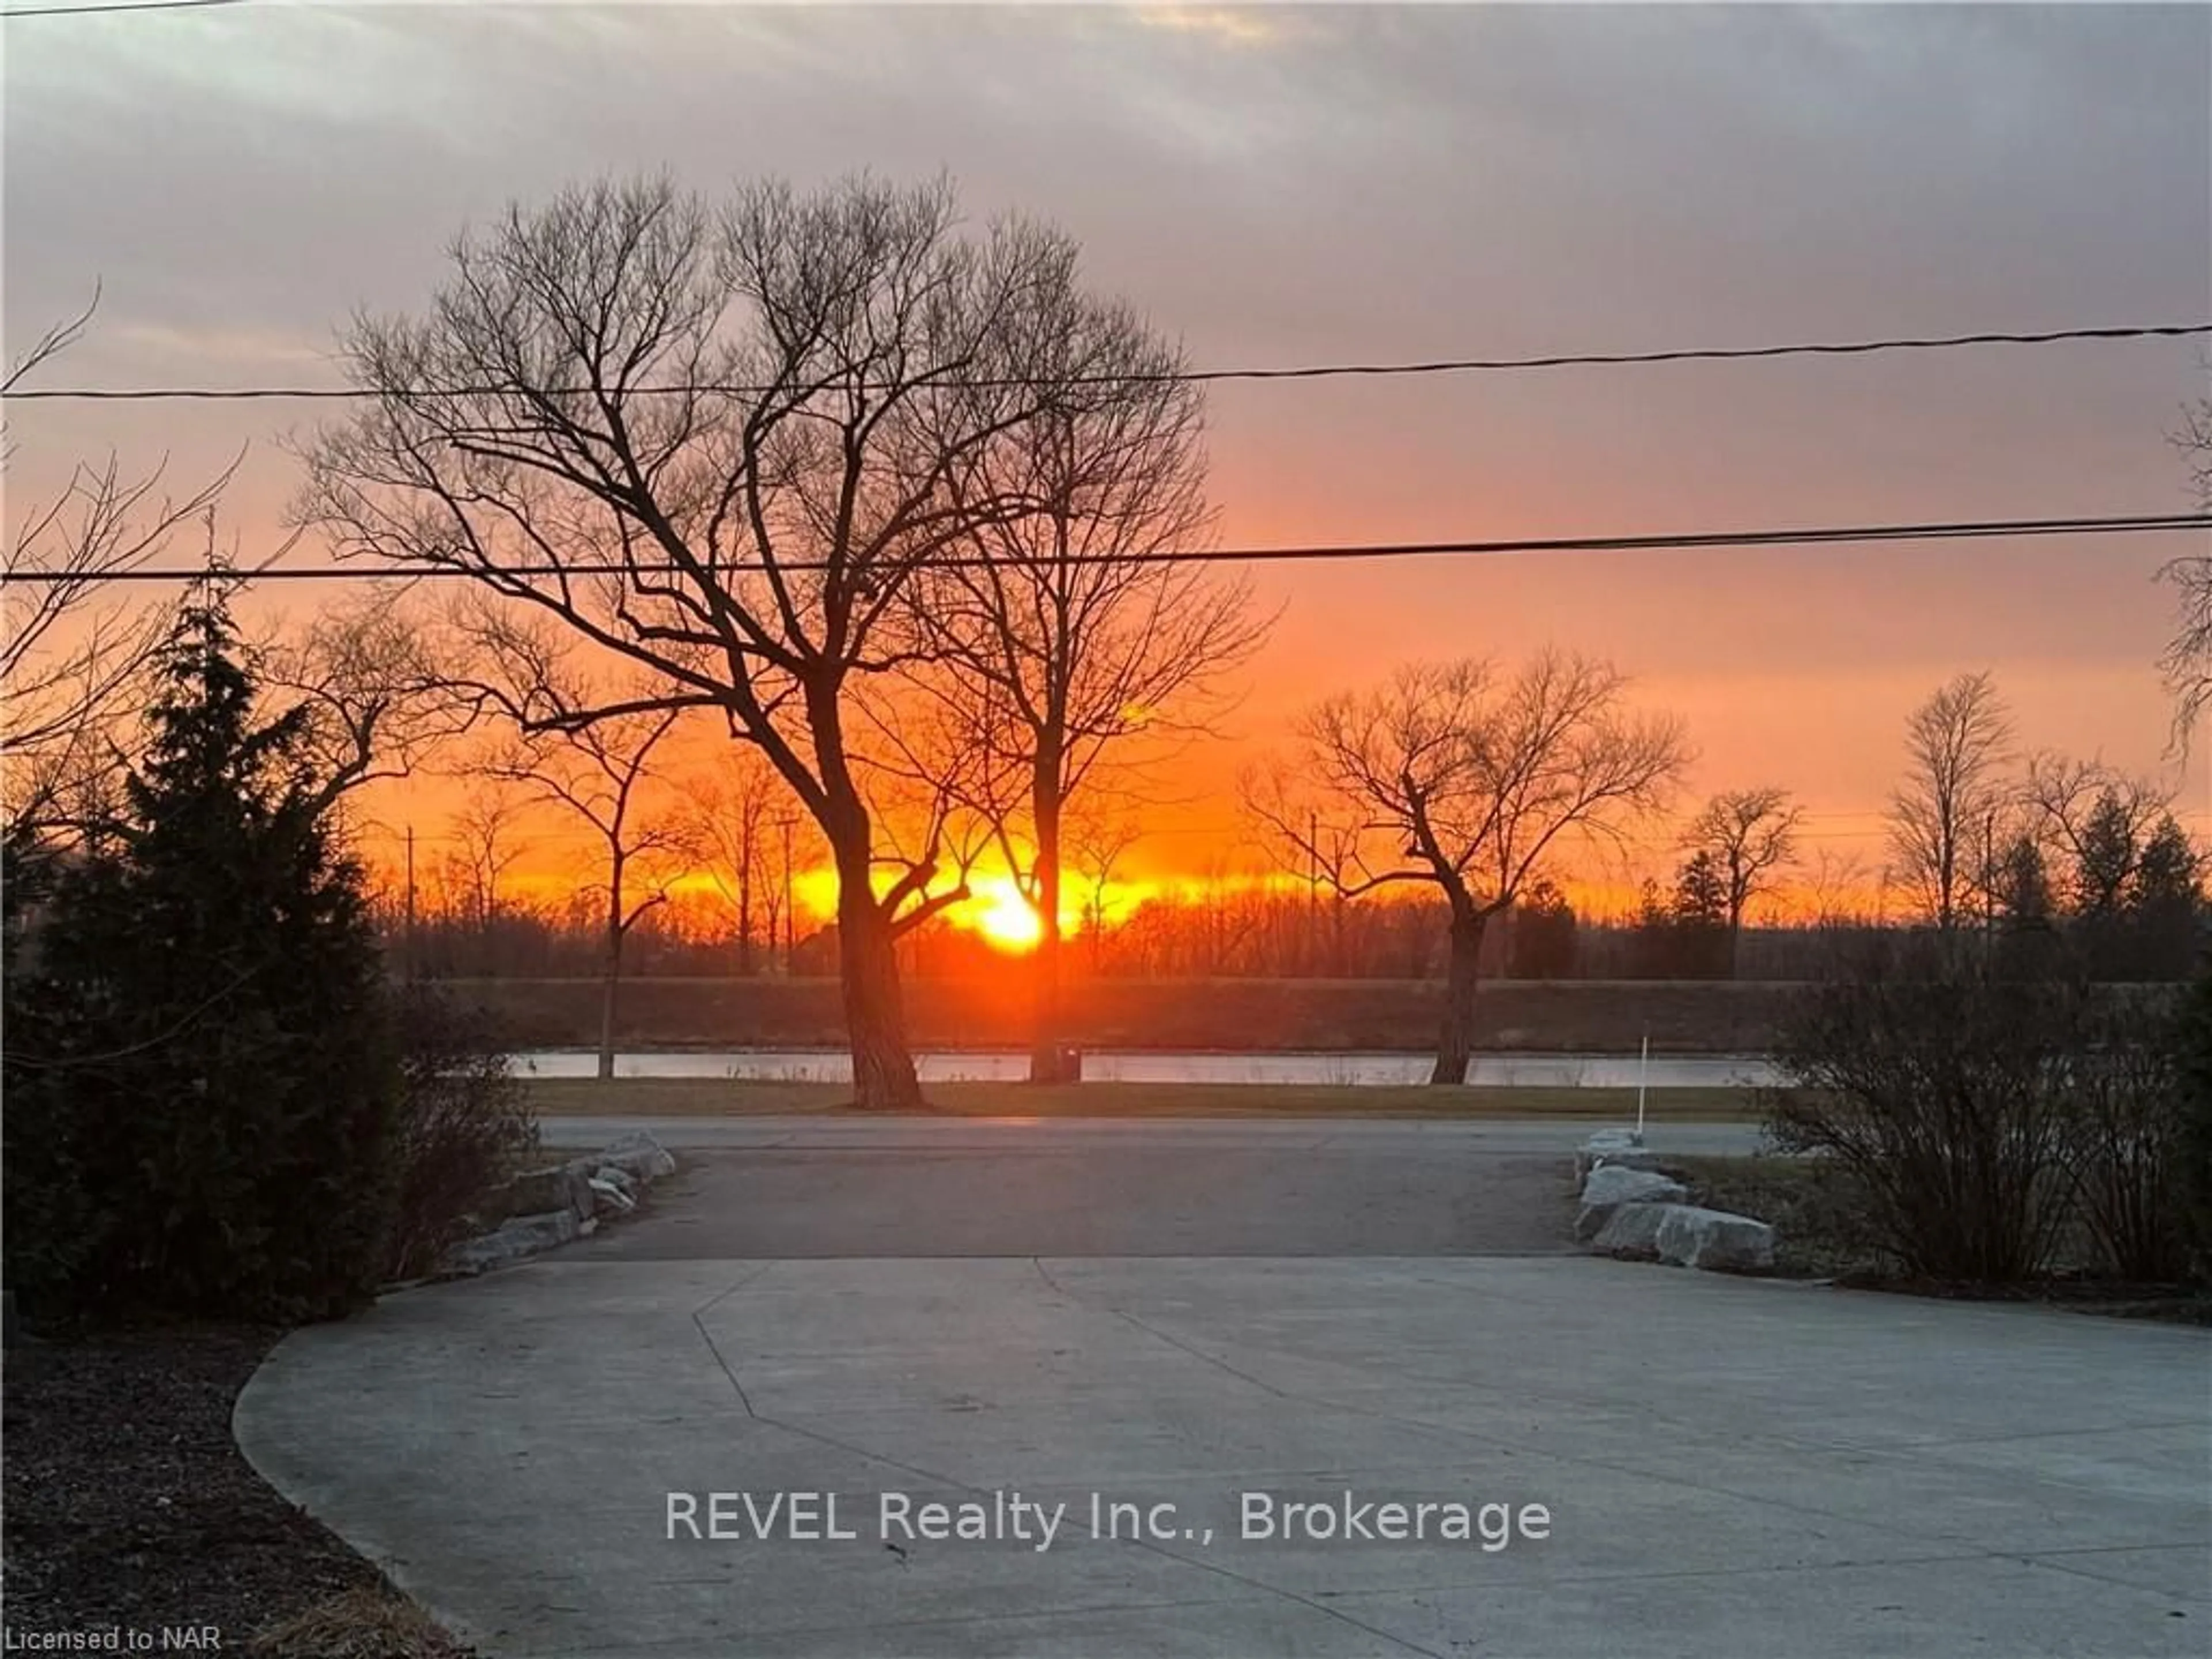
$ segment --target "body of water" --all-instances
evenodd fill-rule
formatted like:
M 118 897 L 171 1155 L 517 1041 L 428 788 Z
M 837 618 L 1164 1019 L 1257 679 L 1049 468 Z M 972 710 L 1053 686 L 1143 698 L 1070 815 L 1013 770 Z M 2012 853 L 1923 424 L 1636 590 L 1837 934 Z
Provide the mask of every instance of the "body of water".
M 1173 1053 L 1103 1049 L 1085 1051 L 1084 1080 L 1101 1082 L 1383 1085 L 1425 1083 L 1433 1060 L 1427 1055 L 1407 1053 Z M 1644 1068 L 1636 1056 L 1494 1052 L 1476 1057 L 1468 1080 L 1479 1085 L 1634 1087 L 1641 1073 L 1650 1087 L 1755 1087 L 1779 1081 L 1774 1069 L 1761 1058 L 1743 1055 L 1654 1056 Z M 850 1081 L 850 1057 L 843 1051 L 801 1049 L 618 1053 L 615 1067 L 617 1076 L 822 1082 Z M 919 1054 L 916 1065 L 923 1081 L 1018 1081 L 1027 1078 L 1028 1054 L 1008 1051 Z M 594 1076 L 598 1056 L 591 1050 L 538 1050 L 515 1055 L 516 1070 L 525 1075 L 552 1078 Z

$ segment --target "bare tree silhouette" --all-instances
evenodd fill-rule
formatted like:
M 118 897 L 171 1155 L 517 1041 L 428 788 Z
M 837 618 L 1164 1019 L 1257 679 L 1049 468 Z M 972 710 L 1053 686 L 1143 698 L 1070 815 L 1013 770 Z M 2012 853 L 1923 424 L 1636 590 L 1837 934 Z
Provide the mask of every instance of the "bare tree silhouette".
M 639 708 L 709 708 L 765 756 L 821 830 L 839 876 L 838 937 L 857 1097 L 865 1107 L 919 1106 L 894 951 L 899 934 L 951 902 L 915 871 L 875 891 L 878 829 L 864 797 L 849 719 L 853 685 L 922 649 L 903 626 L 907 585 L 982 524 L 1034 508 L 981 489 L 971 464 L 976 453 L 1045 408 L 1048 392 L 1024 381 L 1048 355 L 1077 278 L 1074 246 L 1057 231 L 1010 219 L 965 238 L 949 183 L 904 188 L 860 177 L 805 195 L 774 182 L 743 186 L 717 209 L 659 178 L 581 185 L 457 240 L 451 278 L 417 319 L 356 319 L 345 344 L 351 381 L 375 398 L 307 447 L 310 478 L 298 515 L 330 531 L 340 549 L 462 572 L 653 677 L 652 689 L 626 701 L 560 717 L 574 726 Z
M 1363 695 L 1343 693 L 1315 707 L 1299 726 L 1305 770 L 1333 796 L 1332 833 L 1355 836 L 1347 876 L 1334 879 L 1347 897 L 1402 882 L 1434 885 L 1449 906 L 1447 990 L 1432 1084 L 1463 1084 L 1472 1055 L 1481 945 L 1490 920 L 1510 906 L 1567 838 L 1618 836 L 1622 820 L 1660 809 L 1690 757 L 1680 721 L 1671 715 L 1632 715 L 1622 708 L 1627 680 L 1609 665 L 1546 650 L 1508 678 L 1481 660 L 1407 665 L 1381 688 Z M 1321 835 L 1292 823 L 1279 828 L 1320 866 Z
M 681 708 L 655 705 L 647 684 L 601 687 L 580 672 L 567 641 L 539 620 L 485 610 L 473 629 L 485 678 L 473 683 L 510 722 L 513 729 L 473 764 L 477 775 L 510 784 L 521 799 L 551 807 L 589 830 L 600 860 L 600 878 L 578 890 L 599 902 L 602 986 L 597 1076 L 611 1079 L 624 945 L 638 921 L 668 899 L 668 884 L 678 872 L 685 840 L 672 818 L 645 810 L 659 752 L 685 713 Z M 616 708 L 586 721 L 574 717 L 584 710 Z
M 1907 721 L 1908 771 L 1892 795 L 1889 836 L 1894 875 L 1914 894 L 1923 915 L 1945 934 L 1955 931 L 1976 894 L 1987 890 L 1996 845 L 1996 824 L 2014 795 L 2002 774 L 2011 753 L 2012 722 L 1990 673 L 1959 674 L 1917 708 Z
M 988 773 L 1003 786 L 978 798 L 1042 932 L 1033 957 L 1032 1081 L 1060 1081 L 1063 883 L 1069 804 L 1134 739 L 1156 754 L 1162 740 L 1192 732 L 1218 708 L 1221 678 L 1251 657 L 1272 619 L 1255 616 L 1249 580 L 1171 561 L 1170 555 L 1198 550 L 1212 526 L 1204 493 L 1203 399 L 1181 353 L 1126 307 L 1098 303 L 1071 292 L 1046 330 L 1047 404 L 963 458 L 954 491 L 963 501 L 1030 503 L 1030 511 L 977 514 L 963 546 L 972 559 L 930 570 L 908 590 L 917 634 L 930 642 L 933 670 L 914 677 L 917 688 L 940 705 L 963 748 L 988 752 L 1003 763 Z
M 77 464 L 65 488 L 22 513 L 7 550 L 9 574 L 42 579 L 9 586 L 0 612 L 0 759 L 8 821 L 22 830 L 38 830 L 81 786 L 96 787 L 112 758 L 108 731 L 119 716 L 143 704 L 134 694 L 170 623 L 167 606 L 105 602 L 106 585 L 159 554 L 179 528 L 208 516 L 237 469 L 235 459 L 207 483 L 179 497 L 161 490 L 166 462 L 132 477 L 112 451 L 101 462 Z M 0 389 L 9 390 L 82 339 L 100 302 L 97 292 L 82 313 L 46 331 L 9 365 Z M 11 434 L 0 437 L 0 463 L 11 462 L 16 448 Z
M 1738 969 L 1743 916 L 1750 900 L 1775 890 L 1774 875 L 1795 861 L 1802 811 L 1791 802 L 1787 791 L 1770 787 L 1714 794 L 1685 830 L 1680 844 L 1685 851 L 1706 854 L 1724 883 L 1730 975 Z
M 2165 566 L 2160 574 L 2175 586 L 2179 596 L 2180 623 L 2160 662 L 2176 701 L 2172 748 L 2184 750 L 2203 709 L 2212 700 L 2212 556 L 2200 552 L 2178 556 Z M 2172 441 L 2185 459 L 2200 506 L 2212 512 L 2212 398 L 2185 408 L 2182 424 L 2172 434 Z

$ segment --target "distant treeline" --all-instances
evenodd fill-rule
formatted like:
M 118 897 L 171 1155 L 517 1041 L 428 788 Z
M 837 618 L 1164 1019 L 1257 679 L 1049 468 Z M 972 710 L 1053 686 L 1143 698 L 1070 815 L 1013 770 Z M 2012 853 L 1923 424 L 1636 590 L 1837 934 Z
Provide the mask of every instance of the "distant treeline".
M 1085 923 L 1070 936 L 1067 969 L 1075 979 L 1186 979 L 1431 980 L 1443 974 L 1446 941 L 1443 906 L 1422 902 L 1349 902 L 1276 890 L 1147 900 L 1122 920 Z M 1820 977 L 1855 940 L 1897 930 L 1863 918 L 1744 927 L 1732 939 L 1726 921 L 1688 896 L 1647 890 L 1642 912 L 1631 921 L 1583 919 L 1555 888 L 1541 884 L 1485 938 L 1483 976 L 1518 981 L 1801 981 Z M 604 936 L 590 896 L 561 907 L 516 903 L 407 915 L 389 896 L 378 906 L 378 925 L 391 959 L 425 978 L 590 978 L 603 968 Z M 2118 982 L 2184 979 L 2206 941 L 2207 906 L 2193 887 L 2171 893 L 2123 891 L 2110 906 L 2010 910 L 1994 904 L 1964 926 L 2002 961 L 2067 954 L 2093 978 Z M 640 919 L 624 946 L 628 977 L 810 977 L 836 973 L 836 930 L 802 924 L 796 941 L 744 935 L 725 907 L 690 900 L 660 906 Z M 919 977 L 1018 976 L 1018 963 L 965 927 L 939 920 L 901 942 L 902 967 Z

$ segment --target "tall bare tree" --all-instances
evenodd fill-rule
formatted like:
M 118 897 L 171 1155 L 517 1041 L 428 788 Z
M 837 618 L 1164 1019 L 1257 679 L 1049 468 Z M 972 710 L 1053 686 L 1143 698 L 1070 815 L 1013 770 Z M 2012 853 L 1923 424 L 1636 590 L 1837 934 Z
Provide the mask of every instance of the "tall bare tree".
M 341 549 L 461 572 L 658 678 L 648 696 L 564 718 L 572 725 L 640 707 L 709 708 L 765 756 L 821 830 L 836 869 L 842 978 L 858 1100 L 866 1107 L 919 1106 L 894 952 L 898 935 L 955 900 L 919 868 L 875 890 L 876 828 L 860 783 L 848 719 L 852 686 L 916 648 L 902 628 L 907 584 L 981 523 L 1035 505 L 994 499 L 973 480 L 972 458 L 1047 405 L 1034 378 L 1077 277 L 1074 246 L 1058 232 L 1011 220 L 964 237 L 948 183 L 906 189 L 862 177 L 805 196 L 774 182 L 742 187 L 719 210 L 659 179 L 578 186 L 457 240 L 452 277 L 419 318 L 356 320 L 345 343 L 351 380 L 374 400 L 313 443 L 302 518 L 326 527 Z
M 1660 810 L 1690 757 L 1682 725 L 1674 716 L 1630 714 L 1624 707 L 1626 679 L 1610 665 L 1547 649 L 1509 678 L 1479 659 L 1406 666 L 1378 690 L 1334 696 L 1309 712 L 1299 728 L 1307 772 L 1334 795 L 1334 823 L 1359 836 L 1343 890 L 1348 896 L 1401 882 L 1433 885 L 1443 896 L 1449 913 L 1447 988 L 1432 1084 L 1463 1084 L 1473 1054 L 1480 950 L 1489 921 L 1511 904 L 1571 837 L 1618 837 L 1626 819 Z M 1305 839 L 1317 866 L 1322 847 L 1312 830 L 1292 822 L 1273 827 L 1293 847 Z
M 510 787 L 478 789 L 452 817 L 448 826 L 451 849 L 445 862 L 442 883 L 446 902 L 460 913 L 488 940 L 503 911 L 505 898 L 502 884 L 526 849 L 519 836 L 524 805 Z
M 2014 793 L 2004 777 L 2013 733 L 2011 720 L 1990 675 L 1985 672 L 1958 675 L 1914 710 L 1907 723 L 1908 770 L 1890 800 L 1889 836 L 1894 873 L 1917 900 L 1923 915 L 1945 934 L 1955 931 L 1977 893 L 1984 891 L 1994 875 L 1993 855 L 2000 848 L 1997 823 Z
M 1089 970 L 1095 978 L 1103 968 L 1110 889 L 1116 867 L 1143 836 L 1142 826 L 1133 817 L 1082 814 L 1070 827 L 1067 839 L 1072 866 L 1088 888 L 1082 911 L 1083 933 L 1086 942 Z
M 2174 746 L 2184 747 L 2205 707 L 2212 702 L 2212 556 L 2200 551 L 2170 560 L 2160 574 L 2178 589 L 2180 623 L 2160 662 L 2176 701 Z M 2182 424 L 2172 434 L 2172 441 L 2184 457 L 2200 507 L 2212 512 L 2212 398 L 2185 407 Z
M 976 514 L 959 559 L 930 571 L 909 592 L 918 632 L 931 642 L 936 671 L 918 678 L 919 689 L 944 703 L 968 748 L 999 752 L 1013 786 L 1010 797 L 988 802 L 1004 853 L 1042 928 L 1033 957 L 1032 1081 L 1061 1081 L 1062 887 L 1069 804 L 1135 738 L 1154 753 L 1162 740 L 1188 733 L 1218 708 L 1222 679 L 1254 653 L 1272 619 L 1255 614 L 1249 580 L 1175 560 L 1201 547 L 1213 520 L 1205 498 L 1204 404 L 1182 353 L 1127 307 L 1069 294 L 1065 313 L 1046 331 L 1049 403 L 965 457 L 956 493 L 980 502 L 1030 502 L 1032 511 Z
M 1869 915 L 1864 896 L 1871 879 L 1863 857 L 1858 852 L 1821 847 L 1814 848 L 1805 881 L 1813 902 L 1814 923 L 1825 927 L 1860 922 Z
M 10 823 L 33 830 L 80 782 L 96 782 L 112 760 L 106 730 L 137 701 L 132 694 L 166 633 L 171 618 L 167 605 L 111 600 L 108 586 L 159 553 L 179 529 L 210 514 L 239 464 L 234 460 L 208 483 L 180 496 L 163 492 L 164 464 L 134 476 L 112 452 L 99 463 L 80 462 L 54 496 L 24 507 L 9 537 L 5 564 L 10 580 L 0 608 L 0 768 L 7 774 L 2 796 Z M 44 333 L 9 364 L 1 389 L 9 391 L 82 338 L 99 303 L 97 294 L 82 313 Z M 12 463 L 16 446 L 11 434 L 0 436 L 0 463 Z
M 772 952 L 783 918 L 785 885 L 779 868 L 779 826 L 792 806 L 788 790 L 757 750 L 738 745 L 726 748 L 721 759 L 685 769 L 678 813 L 686 856 L 696 871 L 708 876 L 727 908 L 734 927 L 738 973 L 749 978 L 758 970 L 763 940 Z
M 1343 815 L 1331 792 L 1277 754 L 1244 768 L 1237 779 L 1242 813 L 1255 830 L 1262 854 L 1275 873 L 1305 885 L 1309 972 L 1338 979 L 1347 975 L 1346 940 L 1349 902 L 1361 876 L 1358 861 L 1367 838 L 1362 818 Z M 1328 915 L 1325 931 L 1320 915 L 1326 895 Z
M 665 902 L 686 841 L 673 817 L 647 810 L 661 748 L 685 714 L 682 708 L 657 702 L 647 684 L 602 686 L 580 668 L 571 641 L 541 617 L 491 605 L 462 606 L 458 613 L 475 647 L 477 675 L 454 687 L 456 694 L 475 693 L 513 727 L 471 769 L 512 786 L 521 799 L 552 808 L 584 825 L 594 841 L 601 876 L 577 890 L 595 902 L 599 918 L 601 997 L 598 1076 L 611 1079 L 625 942 L 641 917 Z M 610 711 L 583 720 L 584 710 Z
M 2097 758 L 2083 760 L 2046 750 L 2030 756 L 2020 793 L 2025 820 L 2014 839 L 2027 838 L 2039 847 L 2047 866 L 2065 872 L 2075 909 L 2082 915 L 2105 914 L 2118 908 L 2136 849 L 2149 840 L 2158 820 L 2172 805 L 2174 793 L 2147 779 L 2126 776 Z
M 1773 890 L 1775 875 L 1796 860 L 1797 832 L 1803 815 L 1785 790 L 1771 787 L 1718 793 L 1711 797 L 1685 831 L 1680 846 L 1691 854 L 1705 854 L 1724 884 L 1730 975 L 1738 970 L 1742 918 L 1752 899 Z

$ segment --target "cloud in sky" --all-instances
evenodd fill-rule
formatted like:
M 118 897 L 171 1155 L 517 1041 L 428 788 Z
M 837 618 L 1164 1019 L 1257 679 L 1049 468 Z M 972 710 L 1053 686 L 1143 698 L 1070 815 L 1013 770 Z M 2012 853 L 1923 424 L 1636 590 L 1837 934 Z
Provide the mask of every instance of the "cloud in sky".
M 107 299 L 70 379 L 304 380 L 349 312 L 420 305 L 459 227 L 580 174 L 665 166 L 704 189 L 737 175 L 953 173 L 975 218 L 1013 208 L 1058 219 L 1083 240 L 1094 280 L 1130 297 L 1207 365 L 1404 358 L 2191 320 L 2212 314 L 2212 10 L 2175 7 L 1814 7 L 894 8 L 270 6 L 9 26 L 6 41 L 6 325 L 18 337 L 76 307 L 97 276 Z M 1553 533 L 2186 507 L 2185 475 L 2163 435 L 2206 379 L 2196 349 L 2173 342 L 1873 360 L 1218 389 L 1211 404 L 1215 489 L 1232 543 Z M 1654 687 L 1724 710 L 1727 675 L 1802 677 L 1800 730 L 1708 720 L 1705 782 L 1765 780 L 1876 800 L 1915 685 L 1990 665 L 2032 705 L 2055 676 L 2085 690 L 2051 715 L 2135 765 L 2155 761 L 2165 709 L 2151 665 L 2172 617 L 2154 569 L 2176 547 L 2142 539 L 2094 544 L 1537 560 L 1264 573 L 1291 608 L 1243 721 L 1257 730 L 1316 686 L 1370 677 L 1401 656 L 1520 649 L 1553 636 L 1615 654 Z M 248 536 L 275 521 L 288 466 L 267 440 L 313 410 L 44 408 L 17 414 L 26 481 L 85 447 L 221 459 L 249 437 L 258 446 L 232 511 Z
M 1263 47 L 1280 42 L 1298 31 L 1300 15 L 1288 7 L 1218 7 L 1199 5 L 1144 6 L 1133 11 L 1134 21 L 1143 27 L 1199 35 L 1231 48 Z

